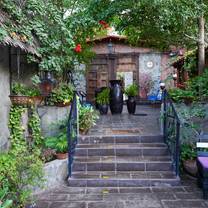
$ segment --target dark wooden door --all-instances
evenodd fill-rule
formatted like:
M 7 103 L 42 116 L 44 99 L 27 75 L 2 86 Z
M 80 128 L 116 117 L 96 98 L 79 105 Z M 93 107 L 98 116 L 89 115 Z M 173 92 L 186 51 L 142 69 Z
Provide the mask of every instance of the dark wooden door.
M 87 100 L 93 102 L 94 102 L 95 96 L 95 91 L 96 89 L 101 87 L 105 87 L 109 86 L 109 65 L 108 58 L 106 57 L 96 57 L 91 64 L 87 73 Z

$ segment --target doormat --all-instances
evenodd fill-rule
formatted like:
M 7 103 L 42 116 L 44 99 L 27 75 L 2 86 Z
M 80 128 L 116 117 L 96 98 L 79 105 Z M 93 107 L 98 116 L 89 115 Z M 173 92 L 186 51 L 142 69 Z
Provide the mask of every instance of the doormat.
M 147 114 L 143 113 L 139 113 L 135 114 L 132 115 L 136 116 L 147 116 Z

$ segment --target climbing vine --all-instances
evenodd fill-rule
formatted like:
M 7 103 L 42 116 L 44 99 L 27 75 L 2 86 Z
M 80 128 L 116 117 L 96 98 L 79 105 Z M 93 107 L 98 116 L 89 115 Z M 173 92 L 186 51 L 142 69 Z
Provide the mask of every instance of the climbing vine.
M 41 134 L 41 127 L 40 123 L 41 121 L 35 109 L 35 107 L 32 107 L 31 110 L 31 114 L 30 114 L 28 126 L 29 126 L 32 136 L 34 146 L 36 146 L 40 147 L 43 142 L 43 136 Z
M 10 112 L 9 122 L 10 134 L 11 147 L 8 153 L 0 153 L 0 187 L 2 189 L 1 184 L 5 184 L 3 188 L 6 190 L 5 197 L 6 195 L 5 201 L 9 199 L 13 206 L 12 207 L 22 208 L 29 199 L 31 195 L 33 186 L 41 186 L 43 181 L 43 165 L 40 159 L 40 149 L 38 146 L 40 143 L 42 138 L 41 138 L 39 126 L 39 121 L 37 115 L 33 112 L 30 122 L 30 124 L 33 130 L 33 135 L 36 140 L 35 144 L 31 147 L 28 142 L 24 135 L 25 129 L 22 124 L 22 115 L 26 112 L 27 108 L 20 106 L 12 106 Z

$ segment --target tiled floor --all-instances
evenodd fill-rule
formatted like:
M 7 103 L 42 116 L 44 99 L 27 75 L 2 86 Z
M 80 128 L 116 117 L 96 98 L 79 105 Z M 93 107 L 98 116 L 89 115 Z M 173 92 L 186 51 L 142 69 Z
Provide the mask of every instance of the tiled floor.
M 95 188 L 73 187 L 68 187 L 63 185 L 52 190 L 46 193 L 40 195 L 37 202 L 38 208 L 208 208 L 208 201 L 202 200 L 202 191 L 196 185 L 196 181 L 188 178 L 184 177 L 182 181 L 182 185 L 170 187 L 171 186 L 163 187 L 149 187 L 127 188 Z
M 79 187 L 70 187 L 63 184 L 56 188 L 50 190 L 37 196 L 36 201 L 39 208 L 208 208 L 208 201 L 202 200 L 202 191 L 197 186 L 196 180 L 184 176 L 181 181 L 181 184 L 177 186 L 173 186 L 166 184 L 158 186 L 142 187 Z M 125 108 L 122 115 L 113 115 L 102 116 L 95 127 L 90 130 L 82 145 L 91 141 L 100 142 L 100 150 L 102 149 L 103 145 L 107 147 L 109 142 L 110 143 L 116 144 L 115 139 L 112 135 L 130 135 L 129 137 L 116 139 L 119 141 L 126 139 L 134 141 L 136 139 L 132 136 L 137 134 L 142 141 L 146 139 L 144 135 L 160 135 L 160 109 L 150 106 L 137 106 L 137 115 L 128 115 Z M 101 171 L 91 172 L 101 178 L 106 180 L 110 177 L 115 178 L 119 177 L 126 178 L 134 178 L 134 172 L 113 172 L 103 176 Z M 97 160 L 103 162 L 111 162 L 115 160 L 115 156 L 110 156 L 106 158 L 102 156 L 96 157 L 94 156 L 93 161 Z M 139 177 L 145 179 L 155 177 L 154 171 L 152 172 L 147 172 Z M 91 162 L 92 158 L 76 158 L 77 162 Z M 132 157 L 134 158 L 129 157 L 129 161 L 140 162 L 142 157 Z M 153 161 L 157 161 L 158 158 L 146 158 L 144 162 Z M 160 170 L 161 178 L 165 177 Z M 105 144 L 101 144 L 103 139 L 105 139 Z M 91 177 L 88 173 L 87 178 Z M 92 148 L 95 146 L 92 143 Z M 121 158 L 126 161 L 126 158 Z M 81 176 L 83 178 L 83 172 Z M 128 173 L 131 175 L 126 175 Z

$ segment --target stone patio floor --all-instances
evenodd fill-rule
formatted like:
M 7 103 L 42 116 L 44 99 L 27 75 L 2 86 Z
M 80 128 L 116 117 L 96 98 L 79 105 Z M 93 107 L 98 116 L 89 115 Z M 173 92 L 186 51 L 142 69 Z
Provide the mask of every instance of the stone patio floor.
M 36 201 L 38 208 L 208 208 L 208 200 L 206 201 L 202 199 L 202 190 L 197 187 L 197 183 L 195 179 L 192 179 L 183 175 L 180 186 L 172 186 L 168 185 L 157 187 L 140 187 L 136 188 L 128 187 L 120 187 L 116 188 L 104 187 L 70 187 L 65 184 L 63 184 L 39 195 L 35 196 Z M 112 116 L 113 115 L 102 116 L 95 127 L 94 127 L 89 131 L 88 135 L 100 136 L 103 135 L 121 135 L 125 134 L 150 135 L 160 134 L 159 115 L 160 109 L 147 106 L 137 106 L 137 115 L 128 115 L 125 108 L 123 114 L 119 116 L 118 115 Z M 144 114 L 148 114 L 145 117 Z
M 185 176 L 183 177 L 181 186 L 165 187 L 149 187 L 127 188 L 93 188 L 73 187 L 69 187 L 65 185 L 55 188 L 38 196 L 37 204 L 39 208 L 208 208 L 208 201 L 202 200 L 202 191 L 196 185 L 196 181 Z
M 129 135 L 134 134 L 142 136 L 143 135 L 156 135 L 160 134 L 160 108 L 157 107 L 153 105 L 152 106 L 146 105 L 137 105 L 136 111 L 135 115 L 129 115 L 127 112 L 126 106 L 124 106 L 122 114 L 118 115 L 111 115 L 110 111 L 107 115 L 101 116 L 97 123 L 88 133 L 88 135 L 92 136 L 109 135 Z

